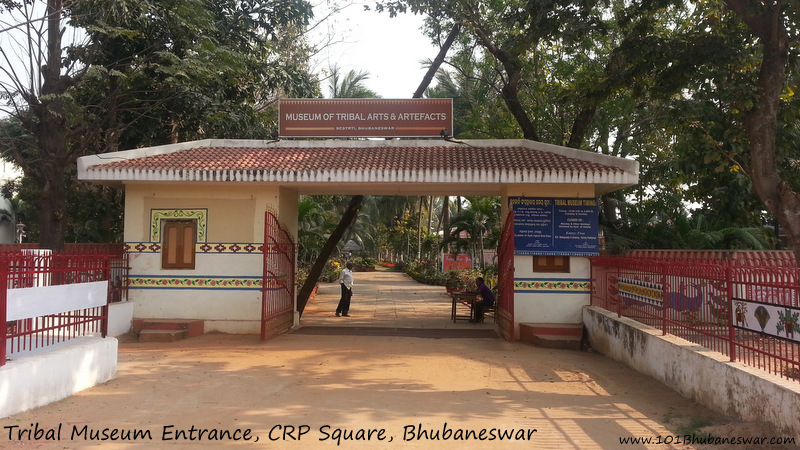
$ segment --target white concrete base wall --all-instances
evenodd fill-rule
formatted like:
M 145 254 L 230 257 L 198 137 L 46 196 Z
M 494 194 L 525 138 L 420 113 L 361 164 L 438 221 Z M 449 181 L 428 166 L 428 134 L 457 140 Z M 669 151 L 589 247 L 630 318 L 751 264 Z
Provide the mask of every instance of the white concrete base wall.
M 126 334 L 131 330 L 133 317 L 134 306 L 133 302 L 126 302 L 110 303 L 108 310 L 109 317 L 108 322 L 108 336 L 116 337 Z
M 770 422 L 783 436 L 792 436 L 800 442 L 800 384 L 736 362 L 730 362 L 728 357 L 674 336 L 662 336 L 660 331 L 597 307 L 589 306 L 583 309 L 583 320 L 593 349 L 660 381 L 686 397 L 725 414 L 747 421 Z
M 570 257 L 570 273 L 549 273 L 533 271 L 533 255 L 514 255 L 514 282 L 515 286 L 514 299 L 515 336 L 519 336 L 519 325 L 525 323 L 578 324 L 582 322 L 582 309 L 590 304 L 589 280 L 591 276 L 591 266 L 588 258 L 582 257 Z M 572 282 L 583 283 L 581 288 L 555 286 L 551 284 L 562 282 L 568 286 Z M 532 283 L 543 283 L 538 287 L 532 287 Z
M 217 332 L 231 334 L 260 334 L 261 330 L 261 324 L 260 320 L 246 321 L 228 321 L 204 320 L 204 333 Z
M 138 319 L 202 319 L 210 321 L 238 321 L 259 320 L 261 315 L 262 295 L 260 291 L 254 290 L 243 291 L 233 290 L 228 291 L 220 290 L 143 289 L 130 291 L 129 296 L 134 305 L 134 317 Z
M 545 293 L 524 293 L 516 292 L 514 298 L 514 318 L 517 323 L 544 323 L 579 324 L 582 320 L 582 307 L 590 305 L 590 294 L 567 294 Z
M 0 417 L 6 417 L 60 400 L 80 391 L 116 378 L 118 341 L 114 338 L 85 337 L 76 339 L 51 351 L 46 351 L 7 362 L 5 366 L 0 367 Z

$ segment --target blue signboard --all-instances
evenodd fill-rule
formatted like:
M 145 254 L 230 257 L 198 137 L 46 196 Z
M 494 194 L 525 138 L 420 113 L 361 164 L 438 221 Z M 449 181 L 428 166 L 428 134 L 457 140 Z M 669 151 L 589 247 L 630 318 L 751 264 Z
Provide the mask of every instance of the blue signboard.
M 509 204 L 514 214 L 515 254 L 540 255 L 588 256 L 599 255 L 598 229 L 598 204 L 595 198 L 553 198 L 509 197 Z

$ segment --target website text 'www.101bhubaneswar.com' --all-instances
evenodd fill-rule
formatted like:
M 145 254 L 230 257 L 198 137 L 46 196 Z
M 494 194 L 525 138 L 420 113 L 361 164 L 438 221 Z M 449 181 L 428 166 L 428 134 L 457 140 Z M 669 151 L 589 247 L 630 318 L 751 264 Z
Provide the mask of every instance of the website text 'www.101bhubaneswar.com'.
M 619 442 L 623 445 L 699 445 L 740 445 L 744 446 L 753 445 L 794 445 L 797 440 L 793 437 L 761 436 L 718 436 L 710 434 L 661 435 L 642 437 L 620 437 Z

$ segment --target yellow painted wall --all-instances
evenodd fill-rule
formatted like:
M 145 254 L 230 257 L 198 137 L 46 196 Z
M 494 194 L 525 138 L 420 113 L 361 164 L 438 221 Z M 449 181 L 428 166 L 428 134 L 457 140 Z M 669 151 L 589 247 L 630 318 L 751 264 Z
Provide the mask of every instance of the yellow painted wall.
M 258 333 L 260 326 L 261 290 L 252 283 L 259 283 L 262 275 L 262 253 L 258 248 L 264 241 L 265 212 L 270 211 L 277 214 L 286 229 L 295 240 L 297 231 L 297 195 L 295 191 L 274 186 L 255 184 L 222 185 L 215 183 L 183 185 L 161 184 L 132 184 L 126 186 L 125 239 L 131 251 L 131 271 L 132 287 L 129 295 L 134 304 L 134 317 L 139 318 L 200 318 L 206 320 L 206 331 L 219 331 L 237 333 Z M 163 218 L 178 217 L 182 214 L 202 214 L 203 230 L 198 230 L 198 249 L 195 270 L 161 270 L 160 253 L 157 246 L 160 242 L 158 219 L 153 220 L 153 210 Z M 211 249 L 200 249 L 204 243 Z
M 280 192 L 277 187 L 246 185 L 225 186 L 220 184 L 208 185 L 170 185 L 146 184 L 142 185 L 126 185 L 125 242 L 150 242 L 150 218 L 152 209 L 200 209 L 204 208 L 208 210 L 208 231 L 207 240 L 211 242 L 260 242 L 263 238 L 263 214 L 268 209 L 278 212 L 280 205 Z

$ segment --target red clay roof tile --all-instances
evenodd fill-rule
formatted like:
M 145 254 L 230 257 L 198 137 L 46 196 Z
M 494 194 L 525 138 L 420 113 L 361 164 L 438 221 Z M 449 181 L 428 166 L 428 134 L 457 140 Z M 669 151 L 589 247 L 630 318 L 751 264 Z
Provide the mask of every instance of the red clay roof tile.
M 521 147 L 474 147 L 470 146 L 448 147 L 394 147 L 380 148 L 322 147 L 318 148 L 288 147 L 279 148 L 227 147 L 198 147 L 176 152 L 114 162 L 93 166 L 89 170 L 111 170 L 126 169 L 159 171 L 172 170 L 210 171 L 217 170 L 264 170 L 287 171 L 336 170 L 519 170 L 609 173 L 622 172 L 620 168 L 572 158 L 554 153 Z

